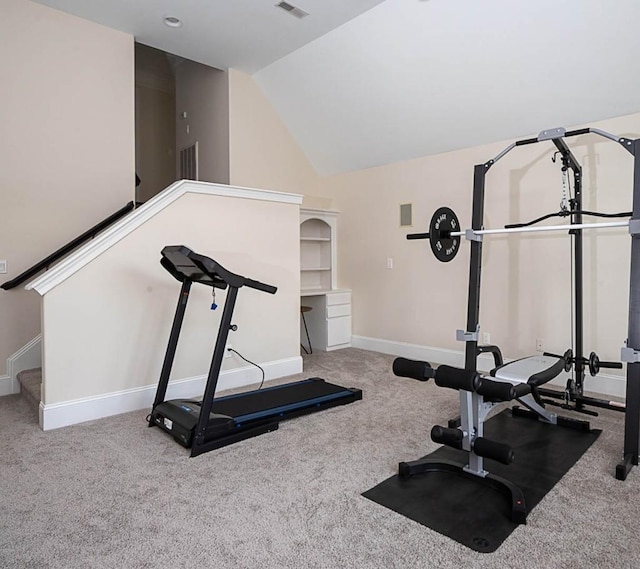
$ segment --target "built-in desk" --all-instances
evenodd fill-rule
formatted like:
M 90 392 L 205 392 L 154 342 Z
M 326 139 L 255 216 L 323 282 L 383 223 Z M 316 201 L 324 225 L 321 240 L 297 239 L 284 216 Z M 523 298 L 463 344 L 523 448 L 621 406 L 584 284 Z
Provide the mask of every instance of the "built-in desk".
M 304 314 L 313 350 L 329 351 L 351 346 L 351 291 L 346 289 L 334 289 L 332 290 L 301 291 L 301 305 L 312 307 L 312 310 Z M 307 339 L 304 329 L 301 323 L 301 338 Z
M 300 211 L 300 266 L 301 306 L 309 306 L 313 309 L 304 313 L 304 318 L 307 324 L 312 350 L 328 351 L 351 346 L 351 290 L 337 288 L 336 263 L 336 245 L 337 211 L 305 208 Z M 306 335 L 301 317 L 301 342 L 306 344 Z

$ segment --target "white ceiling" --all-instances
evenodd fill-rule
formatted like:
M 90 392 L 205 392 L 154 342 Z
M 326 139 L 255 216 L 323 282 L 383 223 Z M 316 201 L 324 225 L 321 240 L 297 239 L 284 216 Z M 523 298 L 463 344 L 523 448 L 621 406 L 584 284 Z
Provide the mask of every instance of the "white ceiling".
M 287 3 L 305 11 L 310 15 L 300 19 L 277 7 L 279 0 L 34 0 L 40 3 L 133 35 L 138 42 L 220 69 L 234 68 L 251 74 L 382 2 L 384 0 L 287 0 Z M 177 17 L 184 24 L 178 29 L 169 28 L 162 22 L 165 16 Z
M 252 74 L 320 175 L 328 175 L 499 140 L 529 136 L 549 127 L 575 125 L 640 111 L 640 0 L 321 0 L 289 0 L 311 15 L 300 20 L 275 7 L 275 0 L 42 0 L 40 2 L 127 32 L 142 43 L 219 68 L 233 67 Z M 176 31 L 165 27 L 161 20 L 165 14 L 182 18 L 184 26 Z

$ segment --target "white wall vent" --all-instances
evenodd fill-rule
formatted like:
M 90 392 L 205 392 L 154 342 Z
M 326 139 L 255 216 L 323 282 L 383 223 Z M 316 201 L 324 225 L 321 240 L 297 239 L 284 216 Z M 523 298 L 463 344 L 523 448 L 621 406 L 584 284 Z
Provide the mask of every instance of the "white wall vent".
M 281 8 L 297 18 L 304 18 L 310 14 L 300 8 L 293 5 L 284 1 L 282 1 L 275 5 Z
M 196 142 L 192 145 L 181 149 L 179 154 L 180 164 L 180 174 L 179 179 L 194 180 L 199 180 L 198 173 L 198 142 Z

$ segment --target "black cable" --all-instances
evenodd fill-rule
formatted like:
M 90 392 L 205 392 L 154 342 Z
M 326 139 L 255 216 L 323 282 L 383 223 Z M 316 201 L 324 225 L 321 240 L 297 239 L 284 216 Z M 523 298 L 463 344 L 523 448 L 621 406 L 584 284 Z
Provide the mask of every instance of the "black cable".
M 561 210 L 560 212 L 547 214 L 531 221 L 515 224 L 510 224 L 503 226 L 507 229 L 512 228 L 518 228 L 530 226 L 552 217 L 566 217 L 575 214 L 580 214 L 589 216 L 609 218 L 628 217 L 632 216 L 632 212 L 606 213 L 586 211 L 587 210 Z
M 242 359 L 248 363 L 258 368 L 262 373 L 262 378 L 259 388 L 258 386 L 258 390 L 261 389 L 264 383 L 265 379 L 265 373 L 264 369 L 257 364 L 249 360 L 242 355 L 234 349 L 232 348 L 225 348 L 229 351 L 234 353 L 240 357 Z
M 587 211 L 583 210 L 580 213 L 591 216 L 609 218 L 627 217 L 631 217 L 632 212 L 607 213 L 595 212 Z
M 514 224 L 510 224 L 503 226 L 507 229 L 512 228 L 518 228 L 530 226 L 552 217 L 564 217 L 568 216 L 573 213 L 567 210 L 562 211 L 562 209 L 560 212 L 547 214 L 531 221 L 527 222 L 520 223 Z

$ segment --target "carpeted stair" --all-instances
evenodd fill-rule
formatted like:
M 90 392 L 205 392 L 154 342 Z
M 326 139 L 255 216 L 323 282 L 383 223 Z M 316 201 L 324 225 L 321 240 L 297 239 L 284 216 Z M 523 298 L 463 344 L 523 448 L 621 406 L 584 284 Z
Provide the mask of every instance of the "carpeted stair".
M 17 379 L 21 387 L 21 393 L 26 400 L 37 409 L 41 401 L 42 368 L 32 368 L 34 369 L 24 370 L 17 374 Z

